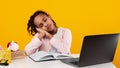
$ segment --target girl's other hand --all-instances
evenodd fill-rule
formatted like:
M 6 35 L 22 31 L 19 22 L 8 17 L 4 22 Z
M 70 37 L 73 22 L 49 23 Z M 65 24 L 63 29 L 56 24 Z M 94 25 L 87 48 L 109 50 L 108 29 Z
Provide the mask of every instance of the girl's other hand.
M 45 34 L 47 38 L 51 39 L 53 36 L 53 35 L 49 33 L 46 31 L 45 30 Z

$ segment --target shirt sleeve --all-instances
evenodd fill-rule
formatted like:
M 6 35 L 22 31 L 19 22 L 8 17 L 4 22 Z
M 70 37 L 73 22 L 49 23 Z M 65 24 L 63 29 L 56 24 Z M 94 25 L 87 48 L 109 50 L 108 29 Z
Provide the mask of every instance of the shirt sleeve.
M 42 42 L 41 41 L 38 37 L 38 32 L 26 46 L 25 49 L 26 54 L 29 55 L 35 53 L 37 49 L 41 46 Z
M 65 29 L 63 33 L 62 31 L 62 34 L 56 34 L 60 36 L 56 37 L 58 38 L 54 37 L 50 40 L 50 42 L 52 45 L 52 46 L 56 48 L 59 53 L 65 54 L 69 54 L 70 53 L 70 49 L 72 40 L 72 35 L 70 30 L 69 29 Z

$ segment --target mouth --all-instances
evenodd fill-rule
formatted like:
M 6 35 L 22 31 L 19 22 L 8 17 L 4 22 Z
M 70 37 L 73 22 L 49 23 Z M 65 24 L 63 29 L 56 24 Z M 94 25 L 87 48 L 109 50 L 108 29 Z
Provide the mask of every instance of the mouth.
M 50 31 L 51 29 L 50 25 L 48 25 L 47 30 Z

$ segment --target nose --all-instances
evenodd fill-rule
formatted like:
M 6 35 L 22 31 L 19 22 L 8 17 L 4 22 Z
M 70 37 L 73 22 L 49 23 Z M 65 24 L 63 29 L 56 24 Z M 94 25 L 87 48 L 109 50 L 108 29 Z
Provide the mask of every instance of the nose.
M 47 27 L 49 25 L 46 23 L 44 23 L 44 27 Z

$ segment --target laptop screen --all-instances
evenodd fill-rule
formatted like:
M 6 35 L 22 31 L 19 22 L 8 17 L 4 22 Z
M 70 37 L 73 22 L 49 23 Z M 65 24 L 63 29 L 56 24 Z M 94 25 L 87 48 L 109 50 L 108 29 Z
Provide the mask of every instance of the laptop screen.
M 79 61 L 80 66 L 83 66 L 97 64 L 109 62 L 113 62 L 112 61 L 114 57 L 115 51 L 117 46 L 119 35 L 120 34 L 105 34 L 101 35 L 97 35 L 85 36 L 83 42 L 80 56 Z

